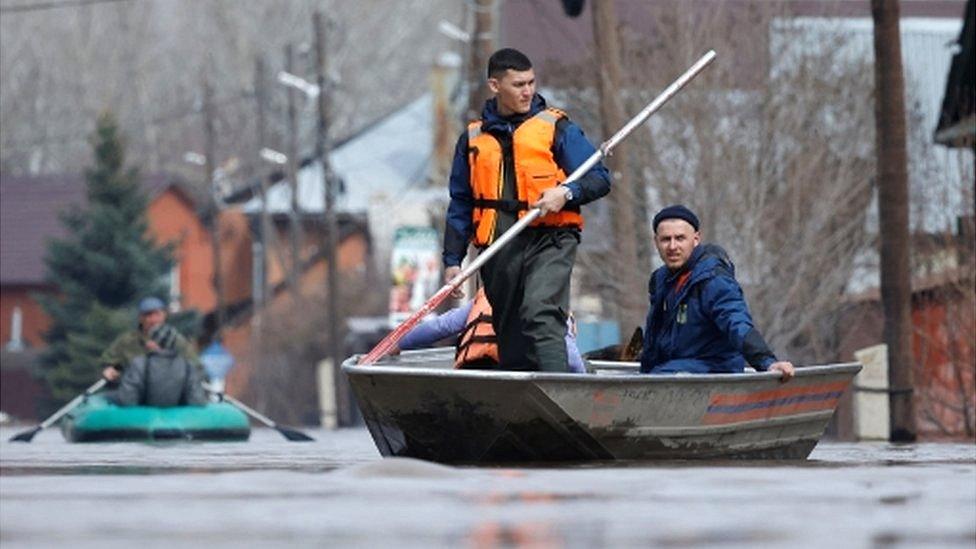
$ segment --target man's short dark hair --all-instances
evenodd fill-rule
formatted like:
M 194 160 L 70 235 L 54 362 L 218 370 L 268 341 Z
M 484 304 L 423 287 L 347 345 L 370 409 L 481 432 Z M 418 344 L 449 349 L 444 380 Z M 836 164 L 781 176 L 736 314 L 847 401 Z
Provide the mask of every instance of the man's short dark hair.
M 489 78 L 497 78 L 503 76 L 507 70 L 521 71 L 525 71 L 532 68 L 532 63 L 526 55 L 516 49 L 510 48 L 504 48 L 494 52 L 489 59 L 487 73 Z

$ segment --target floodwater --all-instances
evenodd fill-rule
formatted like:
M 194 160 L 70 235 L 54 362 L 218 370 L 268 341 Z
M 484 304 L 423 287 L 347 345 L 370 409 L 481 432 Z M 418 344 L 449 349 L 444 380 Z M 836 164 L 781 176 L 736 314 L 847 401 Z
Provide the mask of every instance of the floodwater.
M 976 547 L 976 444 L 926 444 L 910 445 L 821 443 L 806 462 L 673 462 L 618 466 L 511 468 L 450 467 L 411 459 L 381 459 L 366 430 L 306 431 L 318 440 L 310 443 L 287 442 L 275 431 L 257 428 L 247 443 L 67 444 L 55 427 L 41 433 L 29 444 L 6 442 L 20 428 L 0 427 L 0 543 L 4 549 L 24 547 L 358 547 L 529 547 L 533 548 L 664 547 L 830 547 Z

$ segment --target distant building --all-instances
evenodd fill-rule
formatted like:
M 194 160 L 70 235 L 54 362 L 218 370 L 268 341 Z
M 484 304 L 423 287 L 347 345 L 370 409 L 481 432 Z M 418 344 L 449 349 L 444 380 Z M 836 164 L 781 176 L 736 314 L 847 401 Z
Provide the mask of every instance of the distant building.
M 973 306 L 974 272 L 969 267 L 913 280 L 912 300 L 914 400 L 917 435 L 923 440 L 956 439 L 972 439 L 976 434 L 976 348 L 973 337 L 976 332 L 976 311 Z M 879 292 L 875 289 L 849 298 L 837 326 L 841 361 L 854 361 L 854 352 L 882 342 L 884 320 Z M 854 438 L 851 394 L 847 394 L 839 405 L 833 425 L 834 435 L 843 439 Z
M 49 240 L 68 236 L 59 216 L 65 211 L 86 207 L 86 187 L 83 175 L 10 176 L 0 173 L 0 312 L 0 342 L 4 347 L 3 394 L 37 391 L 38 387 L 24 387 L 33 380 L 17 372 L 34 362 L 38 352 L 45 346 L 43 335 L 51 322 L 33 296 L 56 291 L 45 278 L 44 258 Z M 169 276 L 169 293 L 165 297 L 172 311 L 191 308 L 206 314 L 214 308 L 215 298 L 211 281 L 213 272 L 211 236 L 191 198 L 181 182 L 167 175 L 155 174 L 142 177 L 142 183 L 149 198 L 147 216 L 150 232 L 160 244 L 173 242 L 175 262 Z M 34 412 L 9 403 L 6 395 L 0 409 L 17 417 L 31 417 Z M 226 240 L 234 240 L 235 223 L 232 216 L 222 220 L 221 226 Z M 249 292 L 249 281 L 245 279 L 229 285 L 228 294 Z M 225 264 L 235 260 L 234 245 L 228 245 Z
M 68 236 L 59 216 L 65 211 L 86 207 L 85 183 L 82 175 L 16 176 L 0 175 L 0 283 L 0 339 L 5 345 L 11 341 L 14 311 L 20 309 L 20 338 L 26 347 L 39 348 L 44 346 L 42 336 L 50 322 L 31 294 L 54 291 L 45 278 L 44 258 L 49 240 Z M 210 280 L 213 274 L 211 237 L 190 196 L 179 181 L 169 176 L 158 174 L 144 177 L 142 181 L 149 200 L 147 215 L 150 232 L 160 244 L 175 243 L 174 266 L 169 278 L 169 295 L 165 296 L 172 311 L 194 307 L 205 314 L 214 308 L 215 298 Z
M 969 147 L 976 155 L 976 50 L 976 1 L 968 0 L 964 17 L 963 27 L 955 44 L 957 49 L 954 53 L 947 80 L 943 102 L 935 133 L 935 141 L 949 147 Z

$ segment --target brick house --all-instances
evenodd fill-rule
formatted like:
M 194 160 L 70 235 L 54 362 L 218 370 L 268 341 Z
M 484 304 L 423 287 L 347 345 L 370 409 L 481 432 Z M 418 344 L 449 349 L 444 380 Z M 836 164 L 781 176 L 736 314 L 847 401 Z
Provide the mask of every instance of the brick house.
M 59 214 L 86 205 L 85 182 L 81 174 L 29 176 L 9 176 L 4 174 L 0 176 L 0 342 L 3 346 L 3 401 L 0 408 L 16 417 L 33 417 L 32 398 L 22 398 L 24 394 L 36 395 L 41 389 L 23 370 L 33 363 L 39 350 L 44 346 L 43 335 L 49 324 L 49 320 L 33 296 L 54 290 L 45 280 L 44 254 L 48 240 L 66 236 Z M 174 264 L 170 277 L 168 301 L 172 310 L 194 308 L 205 314 L 214 309 L 212 238 L 185 185 L 175 178 L 160 174 L 144 176 L 142 181 L 149 199 L 147 214 L 150 233 L 161 243 L 174 243 Z M 226 287 L 225 294 L 235 299 L 248 295 L 250 288 L 249 270 L 235 267 L 240 263 L 248 265 L 250 261 L 246 222 L 240 214 L 229 213 L 221 218 L 221 232 L 224 249 L 222 260 L 225 270 L 243 274 L 234 277 Z
M 45 280 L 44 256 L 48 239 L 65 237 L 59 213 L 86 205 L 85 186 L 82 175 L 7 176 L 0 175 L 0 330 L 2 350 L 0 410 L 24 420 L 35 417 L 34 404 L 43 389 L 29 374 L 44 344 L 43 335 L 50 322 L 33 295 L 54 290 Z M 206 220 L 213 210 L 198 207 L 190 188 L 176 178 L 156 173 L 141 179 L 149 198 L 147 210 L 148 229 L 158 243 L 174 243 L 174 265 L 169 277 L 168 299 L 171 310 L 196 309 L 204 316 L 204 329 L 199 342 L 208 342 L 214 330 L 217 298 L 213 283 L 214 269 L 213 239 Z M 225 312 L 224 344 L 238 362 L 227 383 L 229 393 L 245 394 L 251 373 L 251 338 L 255 312 L 252 301 L 254 264 L 252 251 L 257 219 L 238 208 L 228 207 L 219 212 L 220 258 Z M 339 267 L 341 271 L 358 270 L 365 265 L 370 245 L 363 222 L 340 215 Z M 325 265 L 320 253 L 321 231 L 312 220 L 306 226 L 307 243 L 300 283 L 305 294 L 324 287 Z M 272 293 L 267 306 L 272 309 L 291 306 L 285 291 L 287 268 L 272 258 L 268 275 Z M 277 232 L 276 245 L 287 247 L 287 218 L 279 215 L 274 224 Z M 288 254 L 273 249 L 268 257 L 281 258 Z

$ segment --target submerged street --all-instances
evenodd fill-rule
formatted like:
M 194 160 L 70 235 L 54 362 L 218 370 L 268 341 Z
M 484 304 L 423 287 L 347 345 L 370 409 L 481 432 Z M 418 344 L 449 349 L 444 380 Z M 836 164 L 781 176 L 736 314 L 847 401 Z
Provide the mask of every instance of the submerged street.
M 258 428 L 247 443 L 101 444 L 66 444 L 55 428 L 41 433 L 29 444 L 6 442 L 19 428 L 0 428 L 0 541 L 4 548 L 64 546 L 82 547 L 181 546 L 477 547 L 972 547 L 976 539 L 976 448 L 971 444 L 892 445 L 884 443 L 821 443 L 805 462 L 680 462 L 517 468 L 452 467 L 410 459 L 381 459 L 366 430 L 308 431 L 317 441 L 291 444 L 274 431 Z

